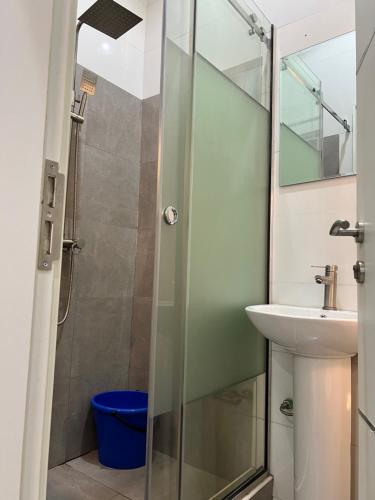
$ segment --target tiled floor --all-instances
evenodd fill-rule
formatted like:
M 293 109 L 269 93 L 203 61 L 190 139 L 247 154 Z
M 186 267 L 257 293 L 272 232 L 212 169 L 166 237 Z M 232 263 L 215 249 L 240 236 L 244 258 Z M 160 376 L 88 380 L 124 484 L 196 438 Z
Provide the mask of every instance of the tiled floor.
M 131 470 L 117 470 L 104 467 L 98 462 L 97 451 L 90 453 L 50 470 L 48 476 L 47 500 L 144 500 L 146 470 L 145 467 Z M 185 488 L 186 498 L 191 498 L 195 500 L 205 500 L 210 497 L 212 491 L 218 491 L 225 485 L 226 481 L 211 474 L 186 464 L 184 468 Z M 154 458 L 152 467 L 153 479 L 153 496 L 159 500 L 167 500 L 169 496 L 168 492 L 163 492 L 163 488 L 175 475 L 176 462 L 165 454 L 157 453 Z
M 49 471 L 48 477 L 47 500 L 144 500 L 145 476 L 145 467 L 131 470 L 122 470 L 110 469 L 103 466 L 98 462 L 97 451 L 93 452 L 73 460 L 63 465 L 57 467 Z

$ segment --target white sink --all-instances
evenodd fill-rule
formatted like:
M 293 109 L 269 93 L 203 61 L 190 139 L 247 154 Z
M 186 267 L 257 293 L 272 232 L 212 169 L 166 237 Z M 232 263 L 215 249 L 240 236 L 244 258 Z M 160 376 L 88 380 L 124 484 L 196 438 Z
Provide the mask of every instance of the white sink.
M 338 358 L 354 356 L 357 352 L 357 313 L 349 311 L 327 311 L 322 309 L 270 304 L 271 305 L 259 305 L 246 307 L 246 312 L 250 320 L 261 333 L 271 341 L 284 347 L 295 355 L 324 358 Z
M 351 411 L 350 399 L 351 389 L 351 357 L 357 353 L 357 313 L 346 311 L 327 311 L 322 309 L 277 305 L 258 305 L 246 307 L 246 312 L 250 320 L 261 333 L 271 341 L 284 347 L 294 355 L 293 372 L 293 394 L 288 390 L 280 398 L 293 397 L 295 410 L 294 419 L 294 500 L 300 500 L 350 500 L 350 445 Z M 278 374 L 280 359 L 272 357 L 273 368 Z

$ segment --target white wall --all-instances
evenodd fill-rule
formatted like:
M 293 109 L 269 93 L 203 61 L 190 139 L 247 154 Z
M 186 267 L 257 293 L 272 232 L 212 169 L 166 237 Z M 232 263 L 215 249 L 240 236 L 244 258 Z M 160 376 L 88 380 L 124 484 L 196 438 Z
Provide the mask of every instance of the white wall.
M 0 87 L 0 104 L 3 124 L 0 142 L 1 181 L 0 186 L 0 220 L 2 243 L 0 250 L 2 267 L 0 285 L 0 299 L 1 305 L 0 328 L 1 343 L 0 354 L 0 388 L 1 398 L 0 429 L 0 473 L 2 498 L 15 500 L 19 498 L 25 411 L 26 404 L 36 265 L 43 156 L 51 26 L 53 0 L 15 0 L 11 2 L 0 2 L 1 31 L 0 57 L 3 69 Z
M 163 0 L 116 0 L 122 5 L 141 17 L 144 20 L 137 25 L 117 40 L 113 39 L 86 25 L 82 26 L 79 39 L 78 52 L 78 62 L 82 65 L 130 93 L 141 99 L 160 93 L 161 41 L 162 17 Z M 78 17 L 96 1 L 94 0 L 78 0 Z
M 324 11 L 324 12 L 331 8 L 342 7 L 348 0 L 285 0 L 281 1 L 273 0 L 256 0 L 256 2 L 270 20 L 278 27 L 284 26 L 288 24 L 292 24 L 296 22 Z
M 163 0 L 148 0 L 146 15 L 144 58 L 143 92 L 142 95 L 143 99 L 156 95 L 160 93 L 161 54 L 162 50 L 162 30 L 163 8 Z
M 271 301 L 274 303 L 321 307 L 323 303 L 323 287 L 314 283 L 314 275 L 319 273 L 320 269 L 311 269 L 311 265 L 337 264 L 339 267 L 338 304 L 340 308 L 355 310 L 357 306 L 356 299 L 356 287 L 352 274 L 352 266 L 356 259 L 356 243 L 351 239 L 329 237 L 328 231 L 333 221 L 339 218 L 347 218 L 353 225 L 356 221 L 356 177 L 348 177 L 279 188 L 278 183 L 279 136 L 279 116 L 278 71 L 275 76 L 274 108 L 273 183 L 271 277 Z M 293 356 L 274 344 L 272 350 L 271 394 L 271 459 L 270 468 L 275 477 L 274 498 L 281 500 L 294 500 L 293 486 L 294 482 L 293 459 L 293 419 L 282 415 L 279 410 L 282 400 L 288 397 L 293 397 Z M 338 6 L 330 7 L 323 12 L 277 30 L 277 58 L 302 50 L 314 44 L 354 30 L 354 2 L 341 2 Z

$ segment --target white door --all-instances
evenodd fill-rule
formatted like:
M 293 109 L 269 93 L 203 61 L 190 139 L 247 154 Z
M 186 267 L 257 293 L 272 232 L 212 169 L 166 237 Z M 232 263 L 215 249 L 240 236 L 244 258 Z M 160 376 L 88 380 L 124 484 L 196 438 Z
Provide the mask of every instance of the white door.
M 1 230 L 0 327 L 0 470 L 1 498 L 9 500 L 44 500 L 49 440 L 49 434 L 60 271 L 60 262 L 58 257 L 49 271 L 41 271 L 37 268 L 42 182 L 45 157 L 59 162 L 61 172 L 66 171 L 70 120 L 69 113 L 71 96 L 76 8 L 76 0 L 13 0 L 0 2 L 0 59 L 2 68 L 0 82 L 1 131 L 0 138 L 0 226 Z
M 365 283 L 358 286 L 359 334 L 359 406 L 362 416 L 360 420 L 359 449 L 359 500 L 375 500 L 375 343 L 375 39 L 374 35 L 375 27 L 375 0 L 356 0 L 357 46 L 357 97 L 358 107 L 357 111 L 358 185 L 358 219 L 365 224 L 365 238 L 364 243 L 358 245 L 358 259 L 365 263 Z

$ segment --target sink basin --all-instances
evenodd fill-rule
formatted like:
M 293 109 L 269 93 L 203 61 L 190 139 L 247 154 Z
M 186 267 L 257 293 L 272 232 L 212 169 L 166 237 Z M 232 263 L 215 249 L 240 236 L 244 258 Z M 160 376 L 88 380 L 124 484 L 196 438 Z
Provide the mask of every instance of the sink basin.
M 246 307 L 246 312 L 250 320 L 259 331 L 267 338 L 273 342 L 282 346 L 294 354 L 308 357 L 331 358 L 353 357 L 357 352 L 357 313 L 349 311 L 328 311 L 320 309 L 271 304 L 269 305 L 258 305 Z

